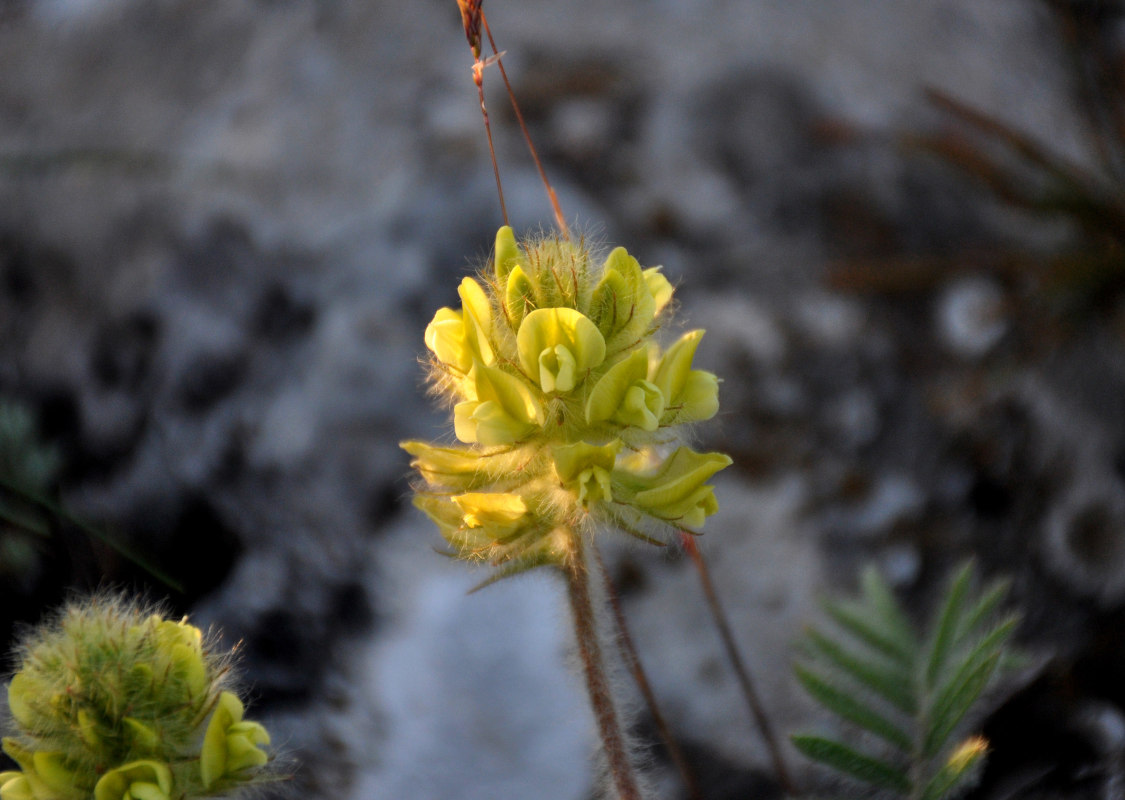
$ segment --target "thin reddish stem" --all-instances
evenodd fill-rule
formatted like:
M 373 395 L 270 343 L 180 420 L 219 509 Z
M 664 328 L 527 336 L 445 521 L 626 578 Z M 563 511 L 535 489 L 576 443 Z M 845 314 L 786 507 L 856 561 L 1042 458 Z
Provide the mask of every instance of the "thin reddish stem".
M 493 168 L 504 225 L 508 225 L 509 221 L 494 147 L 489 117 L 486 106 L 483 88 L 483 70 L 487 63 L 477 58 L 473 66 L 473 78 L 478 90 L 480 105 L 489 148 L 490 157 Z
M 682 545 L 695 564 L 712 616 L 721 638 L 728 658 L 735 672 L 752 717 L 768 749 L 774 770 L 782 789 L 789 795 L 797 795 L 796 788 L 788 770 L 768 716 L 756 691 L 749 671 L 744 662 L 717 594 L 707 565 L 692 536 L 682 531 L 680 537 Z
M 496 60 L 515 114 L 531 155 L 547 193 L 553 210 L 560 233 L 566 238 L 570 239 L 570 231 L 563 214 L 555 192 L 548 179 L 531 137 L 505 69 L 485 15 L 482 8 L 480 14 L 480 20 Z
M 603 574 L 606 596 L 614 616 L 619 636 L 618 640 L 621 653 L 624 660 L 645 700 L 657 729 L 670 757 L 680 774 L 688 793 L 689 800 L 704 800 L 693 772 L 660 709 L 631 636 L 616 588 L 605 567 L 600 551 L 595 546 L 594 551 L 600 569 Z

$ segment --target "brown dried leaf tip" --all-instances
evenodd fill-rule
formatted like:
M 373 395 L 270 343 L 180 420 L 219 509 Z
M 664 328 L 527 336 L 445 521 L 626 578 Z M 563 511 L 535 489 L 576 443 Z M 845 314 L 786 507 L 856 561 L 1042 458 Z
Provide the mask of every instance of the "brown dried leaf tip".
M 481 10 L 482 0 L 457 0 L 464 26 L 466 37 L 476 59 L 480 59 L 481 47 Z

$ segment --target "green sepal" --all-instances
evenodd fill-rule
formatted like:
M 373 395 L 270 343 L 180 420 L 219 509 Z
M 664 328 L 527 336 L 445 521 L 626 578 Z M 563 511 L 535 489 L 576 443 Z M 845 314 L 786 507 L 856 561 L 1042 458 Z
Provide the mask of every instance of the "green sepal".
M 136 719 L 131 717 L 126 717 L 122 720 L 128 730 L 129 736 L 135 749 L 151 753 L 155 751 L 160 745 L 160 738 L 152 728 Z

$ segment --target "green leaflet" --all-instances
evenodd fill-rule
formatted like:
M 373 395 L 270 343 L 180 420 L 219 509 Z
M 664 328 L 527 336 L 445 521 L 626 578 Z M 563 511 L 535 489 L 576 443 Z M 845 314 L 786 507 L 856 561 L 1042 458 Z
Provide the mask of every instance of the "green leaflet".
M 875 734 L 902 752 L 909 753 L 912 744 L 910 736 L 895 724 L 878 713 L 868 704 L 853 694 L 836 686 L 829 680 L 798 664 L 793 667 L 799 681 L 808 693 L 822 705 L 840 717 L 862 728 Z
M 996 616 L 1008 588 L 1004 582 L 994 583 L 982 592 L 975 591 L 975 570 L 971 562 L 956 570 L 927 626 L 914 626 L 886 583 L 873 568 L 864 572 L 859 599 L 826 601 L 823 608 L 835 625 L 829 630 L 808 629 L 803 640 L 803 660 L 793 666 L 798 681 L 814 700 L 834 715 L 865 734 L 849 745 L 814 735 L 794 735 L 793 742 L 803 754 L 861 782 L 891 790 L 907 800 L 945 800 L 963 791 L 980 771 L 988 744 L 975 735 L 955 743 L 955 735 L 982 695 L 1014 659 L 1006 647 L 1018 624 L 1018 615 Z
M 861 753 L 838 742 L 820 737 L 804 735 L 794 735 L 791 740 L 797 749 L 811 759 L 818 761 L 865 783 L 891 789 L 903 794 L 910 790 L 910 782 L 903 771 L 883 761 Z
M 910 673 L 891 663 L 874 661 L 850 651 L 831 638 L 814 629 L 806 631 L 806 641 L 812 653 L 821 657 L 838 670 L 843 672 L 863 686 L 871 690 L 906 715 L 912 715 L 917 712 L 916 697 L 912 690 Z

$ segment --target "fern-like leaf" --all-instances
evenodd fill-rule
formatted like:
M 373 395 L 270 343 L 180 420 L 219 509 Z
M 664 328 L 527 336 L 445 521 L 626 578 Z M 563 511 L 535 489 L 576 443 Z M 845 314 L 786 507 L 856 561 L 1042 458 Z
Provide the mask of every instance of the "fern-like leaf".
M 804 658 L 794 665 L 795 676 L 811 697 L 833 714 L 869 736 L 848 745 L 812 734 L 793 736 L 794 745 L 808 757 L 864 783 L 888 789 L 909 800 L 944 800 L 964 790 L 979 772 L 988 746 L 981 737 L 970 737 L 955 745 L 952 738 L 987 688 L 1013 659 L 1007 647 L 1018 623 L 1018 615 L 995 618 L 1009 587 L 1000 581 L 975 593 L 975 570 L 971 562 L 957 570 L 942 597 L 929 625 L 918 631 L 876 570 L 865 571 L 858 600 L 828 601 L 823 606 L 836 631 L 808 629 L 803 645 Z
M 867 755 L 836 741 L 811 735 L 794 735 L 792 741 L 799 751 L 808 757 L 822 763 L 861 781 L 879 787 L 891 789 L 904 794 L 909 790 L 911 785 L 907 776 L 901 769 L 880 759 Z
M 911 689 L 912 675 L 894 663 L 874 661 L 868 657 L 857 654 L 816 629 L 808 629 L 806 633 L 807 650 L 811 656 L 817 657 L 844 675 L 877 694 L 904 714 L 911 716 L 917 712 L 915 693 Z
M 904 753 L 909 753 L 912 745 L 911 737 L 896 725 L 874 710 L 870 705 L 863 702 L 852 693 L 840 688 L 831 681 L 800 665 L 795 665 L 794 670 L 799 681 L 808 693 L 822 705 L 840 717 L 878 736 Z

